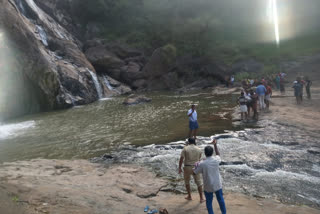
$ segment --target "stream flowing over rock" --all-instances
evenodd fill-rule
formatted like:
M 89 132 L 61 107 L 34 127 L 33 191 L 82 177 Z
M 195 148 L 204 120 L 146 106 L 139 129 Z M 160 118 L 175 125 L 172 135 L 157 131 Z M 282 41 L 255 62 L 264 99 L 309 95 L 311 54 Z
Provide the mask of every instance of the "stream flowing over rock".
M 223 178 L 224 188 L 228 190 L 240 192 L 258 197 L 275 198 L 285 203 L 295 203 L 313 206 L 320 207 L 319 188 L 320 183 L 319 158 L 320 149 L 319 144 L 318 135 L 306 133 L 305 131 L 287 124 L 279 124 L 264 120 L 259 122 L 259 126 L 264 127 L 257 129 L 247 129 L 235 132 L 231 131 L 213 136 L 218 140 L 218 146 L 220 150 L 222 160 L 220 171 Z M 117 163 L 139 163 L 143 165 L 151 166 L 159 175 L 169 178 L 172 182 L 164 191 L 185 192 L 183 177 L 178 174 L 178 165 L 180 154 L 185 145 L 185 141 L 180 141 L 162 145 L 152 145 L 141 147 L 127 146 L 123 146 L 120 151 L 116 151 L 105 155 L 99 158 L 93 158 L 92 162 Z M 198 137 L 197 144 L 202 150 L 211 142 L 211 137 Z M 193 184 L 193 189 L 197 186 Z

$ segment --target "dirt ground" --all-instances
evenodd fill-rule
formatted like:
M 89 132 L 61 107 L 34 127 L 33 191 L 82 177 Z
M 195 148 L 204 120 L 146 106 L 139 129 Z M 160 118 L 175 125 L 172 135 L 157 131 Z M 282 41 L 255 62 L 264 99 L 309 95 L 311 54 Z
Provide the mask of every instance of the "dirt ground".
M 188 201 L 184 199 L 185 195 L 179 195 L 168 192 L 158 191 L 165 186 L 167 181 L 157 177 L 150 171 L 139 166 L 129 165 L 120 165 L 107 168 L 103 165 L 98 164 L 94 164 L 84 160 L 65 161 L 61 160 L 43 160 L 40 159 L 36 160 L 3 164 L 0 168 L 0 214 L 32 214 L 39 213 L 62 214 L 134 214 L 143 213 L 143 208 L 148 205 L 152 208 L 165 208 L 172 214 L 203 214 L 207 213 L 205 203 L 200 204 L 198 194 L 193 192 L 193 201 Z M 250 197 L 242 194 L 229 192 L 225 194 L 228 213 L 247 214 L 276 214 L 280 213 L 289 214 L 320 214 L 319 210 L 301 206 L 284 205 L 277 201 L 267 199 Z M 215 213 L 219 213 L 217 202 L 214 200 L 214 205 Z

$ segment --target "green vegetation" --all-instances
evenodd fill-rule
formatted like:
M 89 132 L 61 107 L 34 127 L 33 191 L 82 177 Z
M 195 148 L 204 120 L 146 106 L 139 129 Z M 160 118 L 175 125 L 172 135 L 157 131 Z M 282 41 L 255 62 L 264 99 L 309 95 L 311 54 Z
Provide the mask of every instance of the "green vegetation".
M 98 0 L 94 1 L 78 0 L 75 9 L 79 15 L 79 20 L 85 29 L 88 23 L 99 23 L 102 27 L 102 37 L 112 40 L 119 40 L 143 49 L 150 53 L 157 48 L 168 44 L 175 49 L 177 56 L 189 55 L 209 57 L 216 61 L 221 61 L 228 65 L 243 59 L 253 58 L 267 65 L 266 72 L 281 59 L 293 59 L 298 56 L 311 54 L 320 51 L 320 39 L 314 25 L 310 23 L 310 30 L 305 30 L 305 26 L 295 24 L 296 29 L 302 29 L 288 41 L 281 41 L 280 48 L 272 41 L 274 36 L 272 25 L 265 26 L 266 29 L 261 30 L 262 20 L 267 19 L 265 12 L 266 1 L 257 1 L 245 0 L 240 2 L 211 0 L 139 0 Z M 267 36 L 270 42 L 261 41 L 260 36 Z M 295 2 L 295 7 L 299 8 L 299 3 Z M 294 8 L 291 3 L 289 8 Z
M 18 196 L 13 196 L 12 199 L 13 202 L 19 202 L 19 200 L 20 200 Z

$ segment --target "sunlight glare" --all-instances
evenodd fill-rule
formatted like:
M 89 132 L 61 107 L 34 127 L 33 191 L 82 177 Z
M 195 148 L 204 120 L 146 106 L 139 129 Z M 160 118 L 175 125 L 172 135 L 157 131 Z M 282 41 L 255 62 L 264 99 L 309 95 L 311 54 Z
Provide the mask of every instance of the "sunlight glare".
M 274 26 L 275 30 L 275 37 L 277 45 L 279 46 L 280 42 L 279 28 L 278 15 L 277 0 L 272 0 L 272 5 L 273 5 L 272 9 L 273 13 Z

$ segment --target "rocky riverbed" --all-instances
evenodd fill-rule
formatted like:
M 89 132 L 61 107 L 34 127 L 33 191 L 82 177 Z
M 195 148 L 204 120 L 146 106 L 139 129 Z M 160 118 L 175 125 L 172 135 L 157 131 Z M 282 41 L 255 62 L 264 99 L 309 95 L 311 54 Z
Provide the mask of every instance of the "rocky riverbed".
M 41 159 L 8 163 L 2 164 L 0 168 L 0 196 L 4 199 L 0 207 L 8 213 L 31 213 L 35 211 L 39 213 L 75 213 L 79 214 L 90 213 L 141 213 L 145 204 L 157 208 L 165 207 L 172 213 L 206 213 L 205 205 L 198 202 L 196 192 L 192 202 L 186 202 L 180 193 L 184 193 L 183 178 L 177 174 L 177 166 L 180 153 L 186 141 L 178 141 L 173 143 L 142 146 L 124 145 L 100 157 L 94 158 L 90 161 L 82 160 L 67 161 L 63 160 L 49 160 Z M 251 128 L 245 128 L 240 131 L 230 131 L 212 136 L 217 138 L 222 158 L 221 173 L 224 180 L 224 186 L 229 213 L 319 213 L 320 158 L 319 133 L 315 131 L 317 125 L 309 121 L 312 126 L 307 126 L 306 119 L 299 121 L 284 119 L 307 108 L 310 114 L 314 114 L 314 120 L 318 117 L 318 110 L 310 107 L 307 103 L 300 107 L 295 106 L 293 97 L 286 96 L 282 98 L 274 98 L 270 111 L 261 113 L 261 120 Z M 211 137 L 199 137 L 198 144 L 201 149 L 210 142 Z M 234 126 L 244 127 L 249 126 L 234 118 Z M 287 102 L 286 107 L 293 110 L 284 112 L 281 106 L 281 102 Z M 309 102 L 318 102 L 318 92 L 315 88 L 314 100 Z M 308 208 L 301 205 L 307 205 L 314 208 Z

